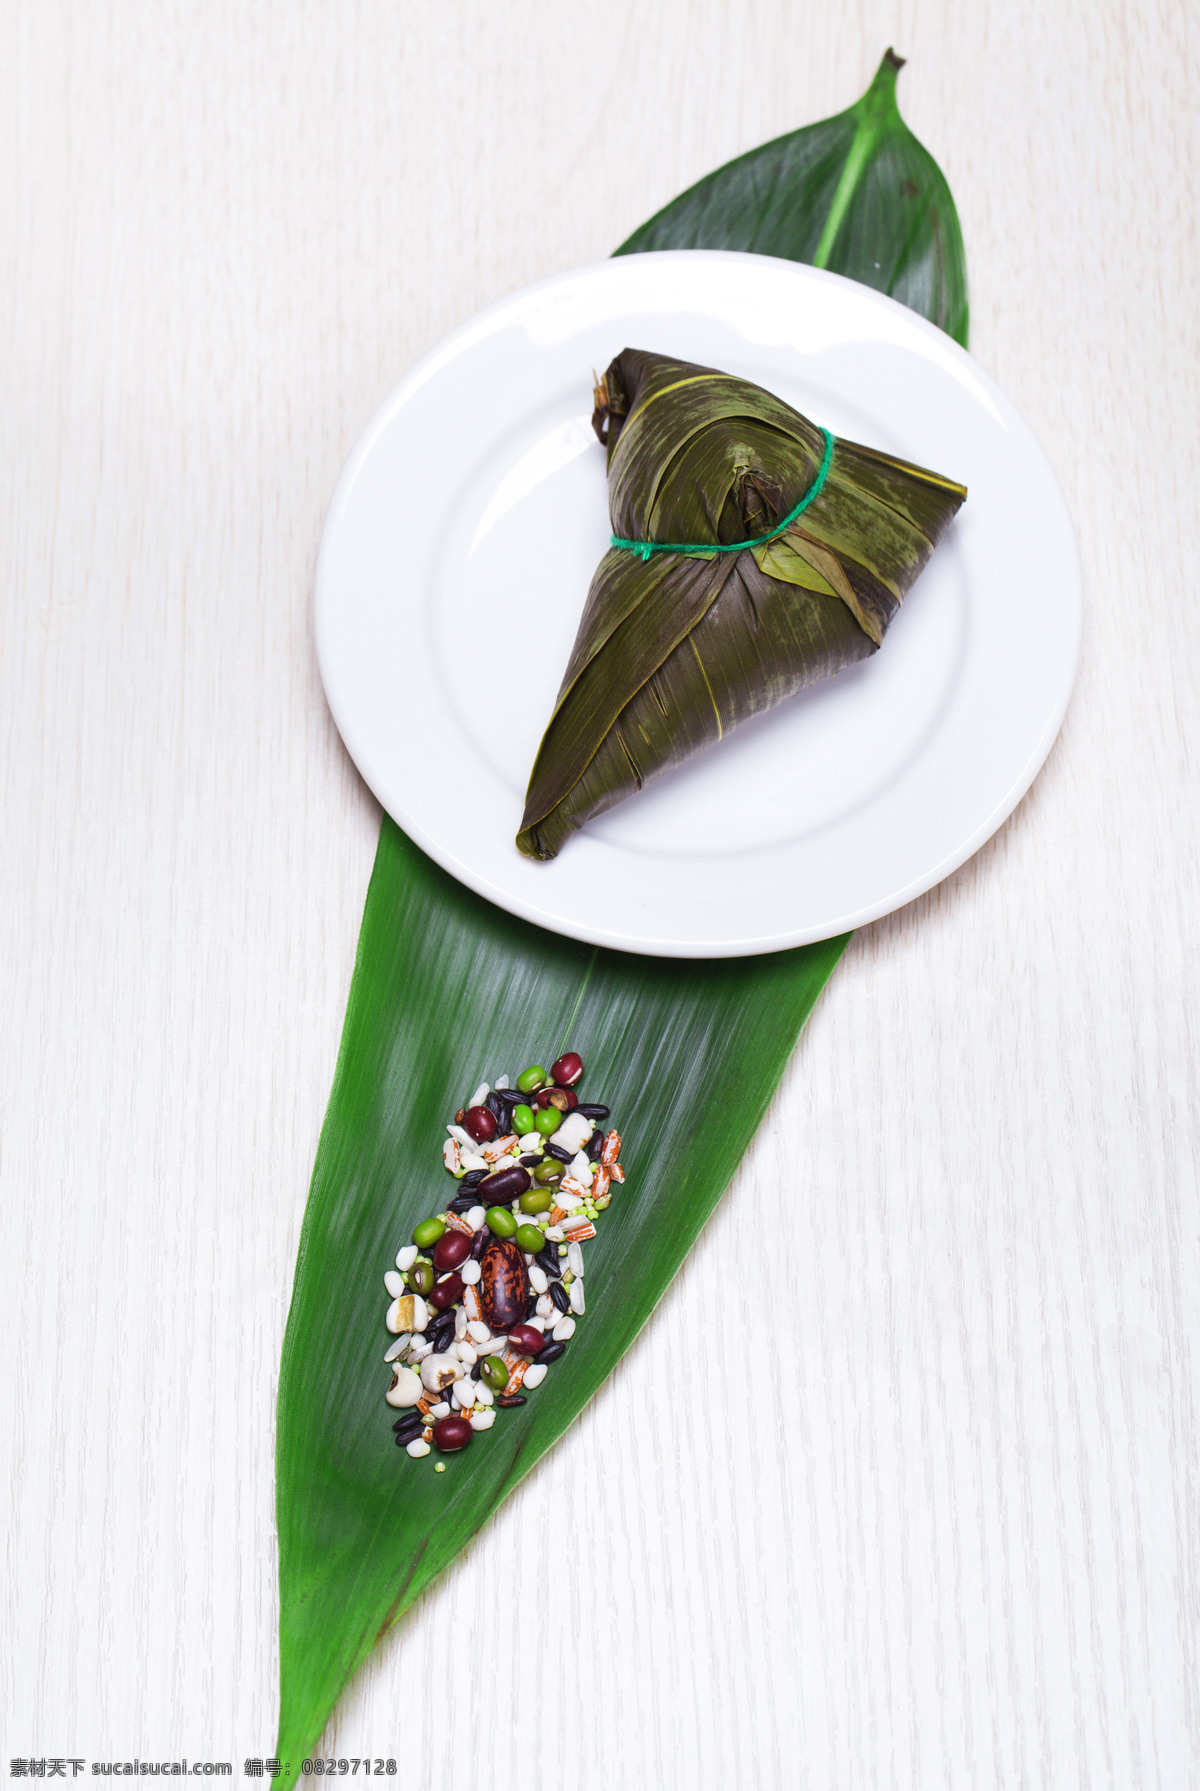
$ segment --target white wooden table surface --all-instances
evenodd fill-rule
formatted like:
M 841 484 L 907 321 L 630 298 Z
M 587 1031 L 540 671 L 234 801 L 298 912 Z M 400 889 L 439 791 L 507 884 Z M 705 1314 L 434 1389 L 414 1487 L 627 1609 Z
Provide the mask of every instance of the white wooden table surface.
M 1088 607 L 1082 672 L 1061 738 L 1031 795 L 988 848 L 935 893 L 854 938 L 726 1204 L 616 1381 L 362 1673 L 328 1731 L 328 1752 L 401 1756 L 404 1791 L 573 1787 L 1177 1787 L 1200 1784 L 1200 1498 L 1195 1373 L 1200 1324 L 1195 1082 L 1200 301 L 1197 8 L 1165 0 L 684 3 L 380 0 L 9 0 L 0 8 L 2 747 L 4 1409 L 9 1482 L 0 1676 L 0 1772 L 16 1757 L 268 1756 L 276 1712 L 273 1395 L 298 1229 L 331 1076 L 378 819 L 324 708 L 308 616 L 317 535 L 341 462 L 375 404 L 418 355 L 481 305 L 539 276 L 600 257 L 682 186 L 736 152 L 851 103 L 894 42 L 906 117 L 949 175 L 968 245 L 974 352 L 1027 416 L 1059 471 L 1082 539 Z M 687 1372 L 719 1337 L 731 1287 L 751 1281 L 800 1317 L 771 1374 L 790 1402 L 788 1428 L 770 1445 L 657 1430 L 652 1407 L 663 1372 Z M 541 1525 L 571 1517 L 563 1601 L 541 1606 Z M 460 1656 L 489 1637 L 517 1709 L 475 1690 Z M 773 1216 L 766 1238 L 745 1224 L 755 1199 Z

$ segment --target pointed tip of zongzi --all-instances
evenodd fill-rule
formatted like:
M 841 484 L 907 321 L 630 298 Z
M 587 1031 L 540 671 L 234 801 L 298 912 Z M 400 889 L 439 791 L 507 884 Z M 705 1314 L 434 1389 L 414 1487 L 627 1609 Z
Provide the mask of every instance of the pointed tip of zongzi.
M 610 409 L 607 375 L 597 376 L 593 369 L 593 389 L 594 407 L 591 421 L 593 430 L 602 446 L 607 446 Z
M 558 848 L 545 842 L 537 826 L 524 825 L 514 838 L 519 851 L 526 857 L 534 861 L 547 862 L 557 856 Z

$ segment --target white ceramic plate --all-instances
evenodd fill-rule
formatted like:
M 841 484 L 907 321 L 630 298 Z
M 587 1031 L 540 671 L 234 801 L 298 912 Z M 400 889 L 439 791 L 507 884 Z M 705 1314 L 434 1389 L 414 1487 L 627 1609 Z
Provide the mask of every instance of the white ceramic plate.
M 449 337 L 398 385 L 357 443 L 338 485 L 323 534 L 316 579 L 316 644 L 328 700 L 347 747 L 372 790 L 405 832 L 450 873 L 501 907 L 568 936 L 636 952 L 691 957 L 756 954 L 831 936 L 890 912 L 951 873 L 998 828 L 1030 785 L 1059 729 L 1075 674 L 1082 620 L 1078 548 L 1061 493 L 1044 455 L 1011 404 L 961 348 L 906 308 L 853 282 L 791 262 L 744 254 L 686 252 L 628 256 L 548 280 L 501 301 Z M 609 538 L 604 454 L 590 429 L 592 375 L 625 346 L 647 348 L 749 377 L 830 428 L 964 481 L 970 495 L 872 658 L 773 710 L 583 829 L 551 864 L 529 862 L 514 847 L 527 778 L 572 645 L 588 585 Z

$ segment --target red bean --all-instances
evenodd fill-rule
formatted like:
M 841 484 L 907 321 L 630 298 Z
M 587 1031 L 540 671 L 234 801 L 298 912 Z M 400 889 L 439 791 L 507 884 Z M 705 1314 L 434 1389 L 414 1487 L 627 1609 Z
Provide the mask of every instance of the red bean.
M 428 1304 L 438 1311 L 445 1311 L 462 1297 L 464 1290 L 464 1284 L 460 1275 L 456 1273 L 451 1275 L 444 1281 L 439 1282 L 428 1295 Z
M 464 1128 L 477 1143 L 485 1143 L 496 1137 L 497 1123 L 495 1115 L 485 1106 L 477 1106 L 466 1110 L 463 1123 Z
M 435 1422 L 432 1433 L 432 1439 L 436 1448 L 443 1453 L 457 1451 L 467 1446 L 472 1439 L 472 1429 L 467 1418 L 457 1415 L 450 1415 Z
M 572 1051 L 563 1054 L 551 1067 L 551 1081 L 568 1088 L 578 1082 L 583 1074 L 584 1065 L 578 1053 Z
M 508 1334 L 510 1346 L 519 1353 L 532 1356 L 541 1351 L 545 1346 L 546 1340 L 543 1334 L 531 1325 L 522 1323 L 511 1328 Z
M 471 1251 L 471 1237 L 455 1229 L 448 1229 L 438 1240 L 433 1250 L 433 1263 L 438 1273 L 442 1274 L 457 1268 L 467 1259 Z
M 530 1188 L 531 1180 L 528 1171 L 515 1165 L 495 1172 L 478 1185 L 477 1192 L 480 1204 L 486 1207 L 494 1205 L 509 1205 Z

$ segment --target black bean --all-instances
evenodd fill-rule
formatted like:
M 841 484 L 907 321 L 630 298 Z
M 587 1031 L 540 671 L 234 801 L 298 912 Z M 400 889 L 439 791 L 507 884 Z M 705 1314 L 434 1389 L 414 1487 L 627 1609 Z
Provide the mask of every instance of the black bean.
M 536 1309 L 539 1296 L 536 1292 L 531 1292 L 527 1304 L 525 1317 L 528 1319 L 536 1315 Z
M 533 1153 L 527 1153 L 519 1157 L 518 1163 L 527 1168 L 539 1164 L 542 1160 L 541 1156 L 535 1152 Z
M 419 1416 L 413 1419 L 402 1420 L 393 1426 L 397 1446 L 403 1446 L 419 1435 L 423 1427 L 424 1420 Z
M 455 1319 L 453 1314 L 447 1314 L 445 1319 L 441 1320 L 426 1331 L 427 1341 L 433 1344 L 434 1353 L 443 1353 L 446 1346 L 453 1337 L 455 1329 Z
M 492 1234 L 486 1224 L 478 1229 L 474 1235 L 470 1256 L 471 1260 L 480 1261 Z
M 469 1193 L 460 1196 L 451 1202 L 448 1210 L 457 1214 L 464 1213 L 477 1203 L 475 1196 Z
M 460 1184 L 463 1188 L 470 1189 L 476 1188 L 489 1172 L 485 1170 L 473 1170 L 463 1176 Z
M 562 1341 L 551 1341 L 545 1345 L 543 1349 L 536 1354 L 533 1359 L 536 1364 L 548 1364 L 554 1362 L 566 1352 L 566 1343 Z
M 592 1121 L 602 1120 L 609 1117 L 610 1110 L 607 1106 L 599 1104 L 581 1104 L 575 1110 Z
M 544 1148 L 546 1154 L 561 1162 L 568 1163 L 572 1160 L 572 1153 L 547 1141 Z
M 593 1161 L 599 1158 L 603 1145 L 603 1138 L 601 1132 L 595 1131 L 585 1147 L 585 1152 L 588 1158 Z
M 561 1279 L 562 1271 L 557 1253 L 557 1245 L 549 1243 L 538 1253 L 535 1259 L 550 1278 Z
M 477 1381 L 481 1378 L 483 1366 L 482 1360 L 477 1360 L 470 1370 L 470 1379 Z
M 526 1403 L 526 1397 L 522 1395 L 503 1395 L 498 1397 L 495 1403 L 502 1407 L 510 1407 L 521 1406 Z
M 548 1292 L 558 1310 L 564 1314 L 570 1311 L 570 1302 L 569 1295 L 560 1278 L 550 1284 Z
M 501 1126 L 507 1126 L 507 1116 L 501 1099 L 496 1091 L 492 1091 L 487 1095 L 485 1103 L 487 1107 L 493 1114 Z

